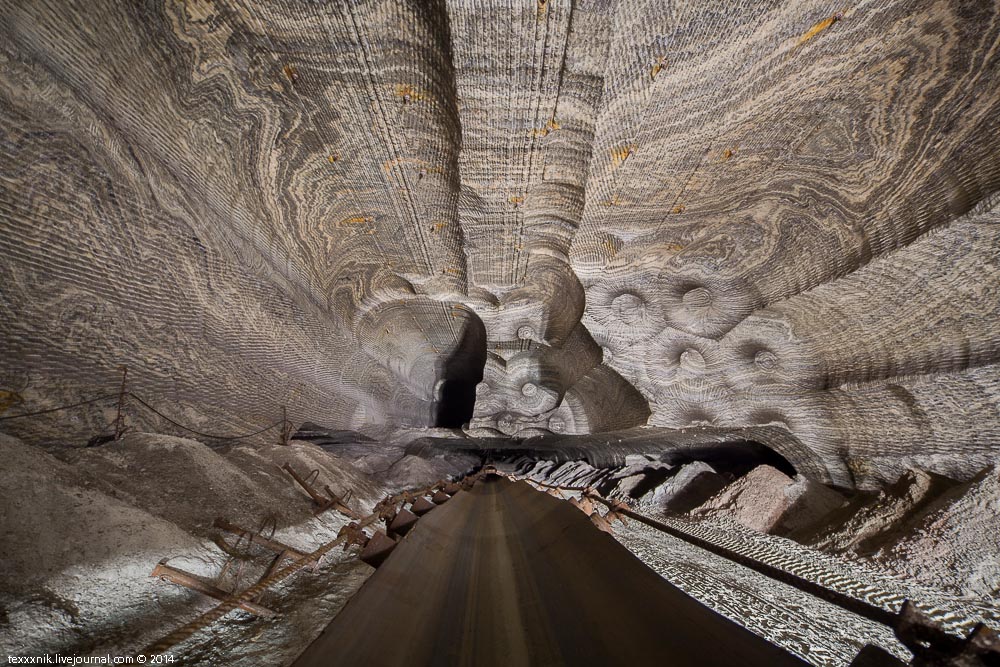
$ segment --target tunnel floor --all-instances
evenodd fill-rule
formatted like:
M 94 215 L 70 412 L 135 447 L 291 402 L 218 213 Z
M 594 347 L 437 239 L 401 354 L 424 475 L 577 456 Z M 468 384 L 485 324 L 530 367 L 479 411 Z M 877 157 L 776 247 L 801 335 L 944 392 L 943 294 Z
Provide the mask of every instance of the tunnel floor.
M 525 484 L 494 477 L 477 483 L 470 492 L 461 492 L 423 518 L 312 645 L 294 663 L 297 667 L 351 664 L 382 665 L 636 665 L 657 661 L 674 666 L 757 665 L 775 667 L 806 664 L 702 605 L 663 579 L 607 534 L 597 530 L 583 512 Z

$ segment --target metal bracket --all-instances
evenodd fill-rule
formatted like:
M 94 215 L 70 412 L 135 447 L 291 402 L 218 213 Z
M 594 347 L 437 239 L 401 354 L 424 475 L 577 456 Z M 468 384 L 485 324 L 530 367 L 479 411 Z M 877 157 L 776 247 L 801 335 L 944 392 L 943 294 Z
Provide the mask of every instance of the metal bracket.
M 153 570 L 150 576 L 160 578 L 196 591 L 220 601 L 227 601 L 232 595 L 217 587 L 202 580 L 195 575 L 166 565 L 166 559 L 159 562 Z M 270 618 L 277 617 L 277 613 L 261 605 L 251 602 L 241 602 L 239 607 L 258 616 Z

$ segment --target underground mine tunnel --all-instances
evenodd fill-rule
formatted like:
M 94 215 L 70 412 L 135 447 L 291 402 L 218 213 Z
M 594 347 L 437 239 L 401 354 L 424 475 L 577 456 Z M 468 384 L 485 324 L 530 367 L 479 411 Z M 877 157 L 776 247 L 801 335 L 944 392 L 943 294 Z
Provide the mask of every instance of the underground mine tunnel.
M 1000 89 L 1000 3 L 996 0 L 743 0 L 0 0 L 0 658 L 7 664 L 363 665 L 992 666 L 1000 664 Z

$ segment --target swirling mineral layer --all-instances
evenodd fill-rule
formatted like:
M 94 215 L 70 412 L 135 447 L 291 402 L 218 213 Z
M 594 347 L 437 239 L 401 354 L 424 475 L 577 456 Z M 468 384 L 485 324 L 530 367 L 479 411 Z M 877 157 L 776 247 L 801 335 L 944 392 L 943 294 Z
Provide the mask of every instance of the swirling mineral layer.
M 381 425 L 462 427 L 473 437 L 580 436 L 645 427 L 754 434 L 800 469 L 839 487 L 868 486 L 894 479 L 909 465 L 967 479 L 1000 451 L 1000 108 L 1000 3 L 988 1 L 700 2 L 685 0 L 358 0 L 331 2 L 3 0 L 0 12 L 0 343 L 0 403 L 11 412 L 44 409 L 116 392 L 124 364 L 131 388 L 186 421 L 220 430 L 267 426 L 286 408 L 290 420 L 364 431 Z M 36 441 L 66 435 L 64 415 L 8 423 L 10 432 Z M 113 417 L 113 407 L 74 410 L 68 427 L 89 438 Z

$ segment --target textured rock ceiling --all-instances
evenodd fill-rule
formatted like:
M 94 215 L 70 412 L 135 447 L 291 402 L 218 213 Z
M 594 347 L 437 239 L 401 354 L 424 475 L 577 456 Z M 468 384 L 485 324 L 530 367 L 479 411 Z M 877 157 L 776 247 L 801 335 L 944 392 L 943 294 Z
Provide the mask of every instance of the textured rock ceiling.
M 640 426 L 772 427 L 772 444 L 800 467 L 841 485 L 893 477 L 907 462 L 966 477 L 1000 450 L 1000 209 L 991 195 L 1000 183 L 1000 5 L 988 2 L 735 2 L 578 0 L 403 2 L 72 2 L 3 0 L 0 24 L 0 160 L 1 397 L 8 403 L 41 408 L 116 390 L 119 364 L 128 365 L 132 386 L 178 416 L 223 428 L 270 423 L 286 404 L 290 417 L 346 428 L 444 423 L 450 404 L 476 391 L 472 435 L 588 434 Z M 52 438 L 67 432 L 66 420 L 9 422 L 11 430 Z M 107 410 L 73 414 L 70 426 L 91 434 L 108 420 Z

